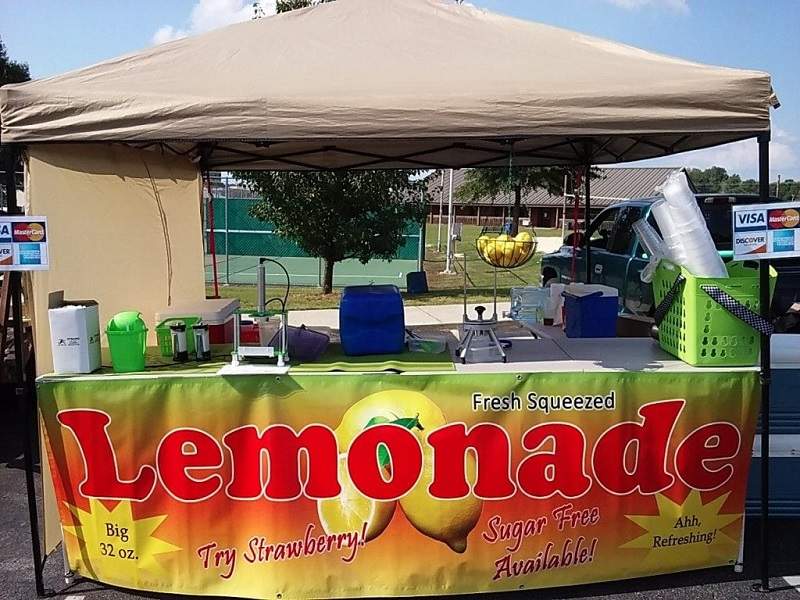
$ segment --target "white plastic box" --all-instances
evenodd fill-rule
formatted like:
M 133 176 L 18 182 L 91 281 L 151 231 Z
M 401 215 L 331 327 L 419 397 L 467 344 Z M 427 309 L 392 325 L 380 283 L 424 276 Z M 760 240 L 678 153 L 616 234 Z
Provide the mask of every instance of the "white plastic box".
M 186 302 L 174 305 L 157 312 L 155 316 L 156 324 L 168 319 L 196 316 L 204 323 L 209 325 L 209 336 L 211 344 L 224 344 L 233 342 L 233 316 L 240 306 L 239 299 L 207 299 L 194 302 Z
M 63 300 L 63 291 L 50 294 L 48 315 L 49 320 L 54 373 L 90 373 L 100 368 L 101 363 L 99 311 L 97 302 L 93 300 Z

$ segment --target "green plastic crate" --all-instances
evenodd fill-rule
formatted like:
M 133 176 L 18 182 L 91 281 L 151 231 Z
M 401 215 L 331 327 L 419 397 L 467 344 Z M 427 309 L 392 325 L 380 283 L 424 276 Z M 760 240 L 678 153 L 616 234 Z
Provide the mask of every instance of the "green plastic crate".
M 659 327 L 659 342 L 662 349 L 693 366 L 752 366 L 758 362 L 760 349 L 760 334 L 725 310 L 701 289 L 700 285 L 715 285 L 745 306 L 758 314 L 760 303 L 759 268 L 757 263 L 732 262 L 727 265 L 729 275 L 728 279 L 697 278 L 684 269 L 662 260 L 653 279 L 653 289 L 656 305 L 660 304 L 673 285 L 678 275 L 682 274 L 686 280 Z M 774 290 L 777 274 L 773 268 L 770 275 L 771 294 Z
M 173 353 L 171 332 L 170 329 L 170 324 L 177 322 L 182 322 L 186 324 L 187 344 L 187 349 L 189 356 L 193 356 L 195 351 L 195 342 L 192 330 L 192 326 L 200 321 L 200 317 L 196 316 L 188 316 L 184 317 L 171 317 L 159 323 L 156 327 L 157 341 L 161 356 L 166 357 L 171 357 Z

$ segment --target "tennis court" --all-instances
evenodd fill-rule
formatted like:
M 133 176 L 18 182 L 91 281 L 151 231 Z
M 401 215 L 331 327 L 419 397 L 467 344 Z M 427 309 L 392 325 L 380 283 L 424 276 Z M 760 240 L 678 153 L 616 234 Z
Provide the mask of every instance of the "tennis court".
M 377 284 L 392 284 L 405 288 L 407 272 L 418 270 L 418 260 L 396 259 L 391 261 L 374 260 L 364 265 L 356 260 L 347 260 L 336 264 L 334 271 L 334 286 Z M 259 260 L 259 256 L 241 255 L 217 255 L 218 280 L 220 284 L 254 284 L 258 281 L 256 269 Z M 319 286 L 322 280 L 323 264 L 321 260 L 311 257 L 292 257 L 270 256 L 278 261 L 287 269 L 292 286 Z M 285 274 L 276 266 L 267 262 L 267 284 L 272 285 L 285 285 Z M 207 283 L 213 281 L 212 260 L 208 253 L 205 258 Z

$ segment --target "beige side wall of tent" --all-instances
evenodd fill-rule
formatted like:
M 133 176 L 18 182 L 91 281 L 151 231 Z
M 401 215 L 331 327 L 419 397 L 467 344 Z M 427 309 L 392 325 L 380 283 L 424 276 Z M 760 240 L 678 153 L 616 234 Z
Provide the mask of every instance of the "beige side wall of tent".
M 196 166 L 187 159 L 115 145 L 61 145 L 31 145 L 28 160 L 29 179 L 27 214 L 48 216 L 50 270 L 33 274 L 35 334 L 38 374 L 52 371 L 47 311 L 49 292 L 64 290 L 66 299 L 93 299 L 99 303 L 101 327 L 118 311 L 135 309 L 141 312 L 149 328 L 149 344 L 155 345 L 154 317 L 157 311 L 177 302 L 203 299 L 205 295 L 201 222 L 201 179 Z

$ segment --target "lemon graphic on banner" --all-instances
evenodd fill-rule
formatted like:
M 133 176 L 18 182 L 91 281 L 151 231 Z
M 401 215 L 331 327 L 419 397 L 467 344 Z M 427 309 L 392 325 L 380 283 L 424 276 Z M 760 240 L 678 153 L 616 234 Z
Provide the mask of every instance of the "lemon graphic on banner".
M 433 479 L 433 460 L 431 447 L 425 442 L 423 448 L 423 470 L 420 479 L 411 491 L 400 499 L 401 508 L 414 527 L 422 533 L 447 545 L 454 551 L 460 553 L 465 552 L 467 545 L 467 537 L 479 520 L 482 508 L 482 501 L 471 495 L 461 499 L 443 500 L 432 497 L 427 490 Z M 476 473 L 476 463 L 472 453 L 466 455 L 466 472 L 469 481 L 475 481 Z
M 398 501 L 407 518 L 416 529 L 427 536 L 444 543 L 456 552 L 463 552 L 466 548 L 468 535 L 478 522 L 482 508 L 482 501 L 472 496 L 455 500 L 444 500 L 433 498 L 427 490 L 433 478 L 433 464 L 432 449 L 427 442 L 427 434 L 448 423 L 438 405 L 420 392 L 405 390 L 386 390 L 367 396 L 350 407 L 343 416 L 339 427 L 335 430 L 340 450 L 346 450 L 354 438 L 367 427 L 378 422 L 399 424 L 407 427 L 419 439 L 423 452 L 423 463 L 422 472 L 418 483 Z M 473 482 L 476 474 L 476 466 L 474 457 L 471 453 L 467 455 L 467 476 Z
M 141 570 L 161 575 L 167 574 L 156 557 L 163 554 L 178 551 L 179 547 L 158 538 L 153 534 L 168 516 L 164 515 L 155 516 L 138 519 L 133 519 L 130 501 L 120 501 L 109 511 L 101 501 L 89 499 L 89 511 L 66 504 L 77 524 L 63 527 L 64 531 L 77 539 L 81 551 L 78 556 L 70 556 L 71 560 L 82 560 L 91 577 L 101 572 L 107 578 L 111 573 L 119 581 L 137 582 Z
M 361 494 L 349 478 L 347 467 L 346 454 L 339 457 L 338 474 L 339 480 L 342 490 L 338 497 L 317 501 L 317 510 L 321 525 L 327 534 L 334 534 L 350 532 L 361 532 L 366 522 L 365 541 L 369 541 L 380 535 L 389 524 L 394 513 L 396 505 L 396 501 L 379 501 L 373 500 Z
M 658 508 L 658 515 L 626 515 L 627 518 L 645 530 L 644 534 L 622 545 L 620 548 L 648 550 L 642 564 L 660 572 L 674 572 L 697 565 L 706 566 L 715 563 L 719 564 L 732 563 L 737 556 L 739 543 L 722 530 L 743 517 L 741 513 L 719 514 L 730 493 L 724 494 L 704 505 L 699 491 L 692 490 L 683 503 L 676 503 L 660 493 L 655 496 Z

